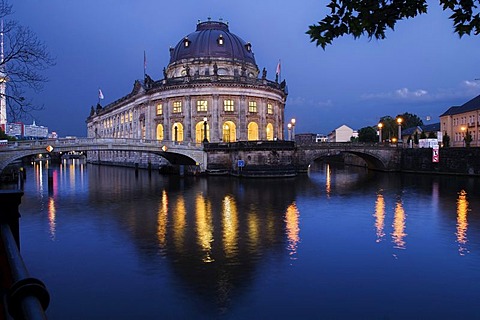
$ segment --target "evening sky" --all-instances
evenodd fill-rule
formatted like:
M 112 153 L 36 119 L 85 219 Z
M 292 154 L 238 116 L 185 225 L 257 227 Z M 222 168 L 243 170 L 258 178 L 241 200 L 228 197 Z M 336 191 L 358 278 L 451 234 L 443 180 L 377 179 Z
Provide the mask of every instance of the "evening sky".
M 388 31 L 386 40 L 354 39 L 350 36 L 335 40 L 325 51 L 314 45 L 305 33 L 310 25 L 320 20 L 327 12 L 327 1 L 309 0 L 294 1 L 262 0 L 227 1 L 223 0 L 185 0 L 169 1 L 147 0 L 24 0 L 12 2 L 15 12 L 12 18 L 31 28 L 46 45 L 52 56 L 56 58 L 56 65 L 45 72 L 49 80 L 40 93 L 31 94 L 35 103 L 45 107 L 32 115 L 37 124 L 46 126 L 62 135 L 86 136 L 86 119 L 92 106 L 97 104 L 99 87 L 104 95 L 103 106 L 131 92 L 135 79 L 143 79 L 144 51 L 147 59 L 147 72 L 155 81 L 163 77 L 162 69 L 169 63 L 169 48 L 174 46 L 185 36 L 195 30 L 197 21 L 222 19 L 229 24 L 230 31 L 251 44 L 259 69 L 267 68 L 267 78 L 274 80 L 277 63 L 281 60 L 281 80 L 286 79 L 289 92 L 285 113 L 287 119 L 296 118 L 296 132 L 327 133 L 344 124 L 354 129 L 375 125 L 383 115 L 395 116 L 405 112 L 417 114 L 426 124 L 439 122 L 439 116 L 451 106 L 463 104 L 480 93 L 480 70 L 479 66 L 480 52 L 479 38 L 473 36 L 460 39 L 453 31 L 452 24 L 437 2 L 429 2 L 429 13 L 397 24 L 395 31 Z

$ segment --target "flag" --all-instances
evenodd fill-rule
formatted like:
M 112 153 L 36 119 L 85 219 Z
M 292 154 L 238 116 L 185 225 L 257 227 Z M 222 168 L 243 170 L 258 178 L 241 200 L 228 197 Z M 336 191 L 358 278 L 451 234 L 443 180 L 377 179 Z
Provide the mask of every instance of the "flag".
M 98 95 L 99 99 L 104 99 L 104 97 L 103 93 L 101 89 L 99 89 L 99 94 Z
M 280 75 L 281 69 L 281 63 L 280 59 L 277 65 L 276 72 L 277 75 Z

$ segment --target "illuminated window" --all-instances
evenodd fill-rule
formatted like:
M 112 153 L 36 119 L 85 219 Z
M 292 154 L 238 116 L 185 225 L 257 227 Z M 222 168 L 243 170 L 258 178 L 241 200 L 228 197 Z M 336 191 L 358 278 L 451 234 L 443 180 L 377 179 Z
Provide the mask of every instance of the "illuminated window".
M 247 137 L 249 141 L 252 141 L 259 140 L 258 130 L 258 126 L 257 123 L 253 122 L 250 122 L 248 125 L 248 137 Z
M 157 103 L 156 110 L 156 114 L 158 115 L 162 115 L 163 113 L 163 104 L 159 103 L 158 105 Z
M 267 104 L 267 114 L 273 114 L 273 105 L 271 104 Z
M 205 100 L 197 100 L 197 111 L 200 112 L 204 112 L 208 111 L 208 102 Z
M 248 52 L 251 52 L 251 47 L 252 47 L 250 42 L 249 42 L 245 44 L 245 47 Z
M 129 121 L 132 122 L 133 120 L 133 113 L 130 109 L 129 116 Z
M 162 124 L 158 124 L 156 130 L 156 136 L 157 140 L 163 140 L 164 138 L 164 133 L 163 126 Z
M 124 114 L 122 113 L 120 117 L 120 123 L 123 124 L 124 122 Z
M 234 110 L 234 101 L 232 100 L 224 100 L 224 111 L 229 112 L 233 112 Z
M 266 127 L 266 137 L 268 141 L 270 141 L 274 140 L 274 136 L 273 133 L 274 135 L 273 125 L 270 123 L 268 123 Z
M 182 105 L 181 101 L 176 101 L 174 102 L 173 103 L 173 108 L 172 112 L 175 113 L 181 113 L 182 111 Z
M 218 45 L 222 45 L 224 44 L 224 40 L 223 35 L 220 35 L 218 39 L 217 40 Z
M 257 103 L 254 101 L 249 101 L 249 107 L 248 111 L 252 113 L 256 113 L 257 111 Z
M 188 38 L 189 37 L 185 37 L 183 43 L 184 43 L 184 47 L 186 48 L 189 47 L 189 46 L 191 42 Z

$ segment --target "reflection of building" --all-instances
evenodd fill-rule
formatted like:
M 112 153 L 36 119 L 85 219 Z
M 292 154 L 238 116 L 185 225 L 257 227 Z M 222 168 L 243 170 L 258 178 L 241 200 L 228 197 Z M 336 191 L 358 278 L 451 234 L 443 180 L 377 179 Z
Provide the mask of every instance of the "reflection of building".
M 480 146 L 480 95 L 460 106 L 453 106 L 440 116 L 441 131 L 444 135 L 447 134 L 450 138 L 450 146 L 455 147 L 455 146 L 460 147 L 464 146 L 464 138 L 467 132 L 472 136 L 471 146 Z
M 285 81 L 279 82 L 277 77 L 275 81 L 267 80 L 265 68 L 260 75 L 252 49 L 252 45 L 229 31 L 227 23 L 210 21 L 198 23 L 195 31 L 182 38 L 175 47 L 170 49 L 170 62 L 164 70 L 163 79 L 154 82 L 147 74 L 144 81 L 136 81 L 132 92 L 120 99 L 104 107 L 92 108 L 91 113 L 87 120 L 88 136 L 145 139 L 168 140 L 180 142 L 201 143 L 206 139 L 210 142 L 232 142 L 240 140 L 266 140 L 283 139 L 284 112 L 287 90 Z

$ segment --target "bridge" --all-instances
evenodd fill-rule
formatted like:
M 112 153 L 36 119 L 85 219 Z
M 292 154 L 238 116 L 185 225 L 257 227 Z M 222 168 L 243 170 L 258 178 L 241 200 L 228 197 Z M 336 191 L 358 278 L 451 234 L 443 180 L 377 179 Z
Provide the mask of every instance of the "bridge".
M 196 165 L 200 166 L 200 171 L 206 171 L 207 159 L 202 145 L 169 141 L 150 140 L 140 139 L 108 138 L 63 138 L 61 139 L 31 140 L 25 141 L 11 142 L 7 145 L 0 146 L 0 173 L 10 163 L 18 159 L 29 156 L 51 152 L 58 152 L 67 153 L 73 151 L 83 152 L 94 151 L 127 151 L 144 152 L 157 154 L 168 160 L 172 164 Z
M 402 149 L 395 146 L 382 144 L 328 143 L 296 144 L 292 141 L 241 141 L 233 143 L 217 143 L 207 144 L 181 143 L 173 141 L 117 138 L 64 138 L 39 140 L 11 142 L 7 145 L 0 146 L 0 172 L 10 163 L 24 157 L 51 152 L 58 152 L 67 153 L 73 151 L 81 152 L 96 151 L 129 151 L 151 153 L 157 154 L 166 159 L 173 165 L 198 165 L 201 172 L 205 172 L 208 168 L 217 168 L 222 167 L 227 170 L 236 170 L 237 160 L 244 160 L 245 165 L 252 168 L 256 166 L 263 167 L 268 166 L 272 169 L 282 167 L 292 167 L 299 171 L 305 171 L 312 162 L 319 159 L 346 153 L 352 154 L 364 159 L 370 169 L 385 171 L 398 171 L 400 167 Z

